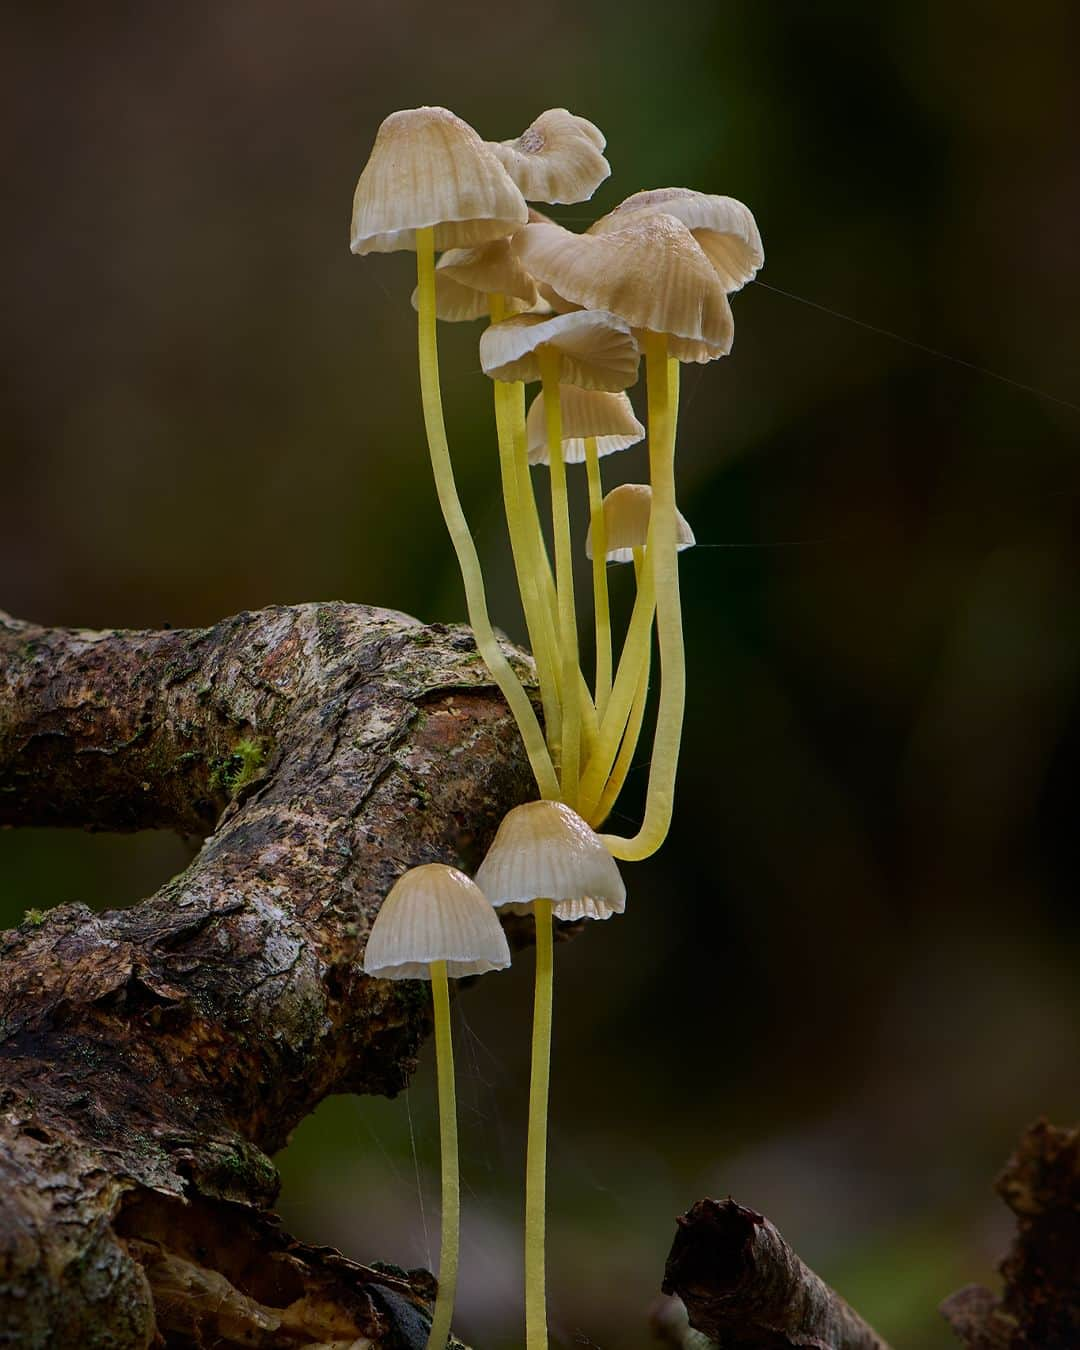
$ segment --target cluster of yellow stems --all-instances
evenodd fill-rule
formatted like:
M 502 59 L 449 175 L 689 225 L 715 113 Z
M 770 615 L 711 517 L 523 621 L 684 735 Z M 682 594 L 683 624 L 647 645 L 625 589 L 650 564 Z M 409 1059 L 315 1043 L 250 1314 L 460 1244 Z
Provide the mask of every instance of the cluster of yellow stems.
M 463 578 L 469 618 L 482 657 L 514 715 L 542 800 L 508 814 L 474 882 L 450 868 L 429 865 L 406 874 L 386 899 L 367 943 L 365 971 L 386 978 L 427 978 L 433 985 L 443 1150 L 443 1216 L 440 1285 L 428 1348 L 445 1350 L 457 1273 L 457 1149 L 447 981 L 510 964 L 496 909 L 533 913 L 538 940 L 526 1188 L 526 1350 L 545 1350 L 544 1219 L 547 1091 L 551 1025 L 553 918 L 606 918 L 623 909 L 625 894 L 613 859 L 642 860 L 661 846 L 670 824 L 686 692 L 677 553 L 694 539 L 676 507 L 674 463 L 680 362 L 708 362 L 729 352 L 734 328 L 727 296 L 753 278 L 764 257 L 750 210 L 733 199 L 673 188 L 636 193 L 579 235 L 563 229 L 526 204 L 585 202 L 609 174 L 604 137 L 593 124 L 560 108 L 544 113 L 516 140 L 491 144 L 445 108 L 421 108 L 392 114 L 383 124 L 355 191 L 351 244 L 354 253 L 416 251 L 421 396 L 436 490 Z M 480 364 L 493 381 L 502 493 L 520 597 L 539 682 L 543 724 L 497 640 L 490 620 L 479 559 L 457 492 L 441 403 L 436 322 L 483 318 L 491 319 L 480 341 Z M 566 465 L 585 462 L 594 615 L 595 677 L 590 689 L 580 659 Z M 636 754 L 649 686 L 654 622 L 660 661 L 659 695 L 644 816 L 634 835 L 600 834 Z M 646 369 L 649 482 L 603 492 L 600 458 L 643 438 L 624 390 L 636 381 L 642 354 Z M 636 598 L 616 660 L 608 601 L 607 563 L 634 561 Z M 552 569 L 529 465 L 547 462 L 550 473 Z M 525 383 L 539 382 L 542 390 L 526 416 Z

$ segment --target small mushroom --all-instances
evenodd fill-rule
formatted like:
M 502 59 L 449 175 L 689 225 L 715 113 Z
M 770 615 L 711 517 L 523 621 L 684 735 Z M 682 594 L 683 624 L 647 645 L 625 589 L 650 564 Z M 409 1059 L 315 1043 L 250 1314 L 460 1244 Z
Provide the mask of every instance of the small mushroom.
M 546 1350 L 545 1235 L 546 1149 L 552 1019 L 553 967 L 553 915 L 565 919 L 605 919 L 625 908 L 625 888 L 615 863 L 597 835 L 578 814 L 560 802 L 531 802 L 513 809 L 503 820 L 476 877 L 494 907 L 534 915 L 537 949 L 526 1170 L 525 1275 L 526 1344 L 529 1350 Z
M 478 886 L 457 869 L 443 864 L 427 864 L 413 868 L 399 878 L 385 898 L 369 934 L 363 964 L 364 974 L 383 979 L 423 979 L 432 983 L 440 1121 L 442 1205 L 439 1286 L 427 1350 L 445 1350 L 453 1313 L 459 1258 L 460 1203 L 456 1101 L 449 1005 L 448 977 L 459 978 L 505 968 L 510 965 L 509 947 L 495 913 Z
M 752 212 L 742 202 L 730 197 L 707 194 L 684 188 L 662 188 L 635 193 L 589 227 L 588 234 L 601 234 L 620 229 L 636 215 L 664 213 L 675 217 L 687 226 L 713 265 L 728 293 L 737 291 L 753 279 L 764 263 L 764 255 L 760 233 Z
M 418 356 L 424 422 L 437 495 L 462 576 L 470 622 L 480 654 L 512 711 L 541 795 L 558 797 L 559 785 L 540 724 L 527 694 L 500 646 L 491 623 L 478 553 L 458 494 L 446 432 L 439 377 L 435 249 L 469 248 L 508 235 L 529 218 L 526 203 L 499 161 L 471 127 L 445 108 L 424 107 L 392 113 L 382 124 L 354 194 L 351 248 L 357 254 L 415 249 L 417 257 Z
M 505 313 L 512 314 L 530 311 L 541 302 L 534 282 L 523 269 L 511 250 L 508 236 L 466 249 L 452 249 L 442 254 L 435 267 L 436 317 L 446 322 L 468 321 L 489 315 L 491 295 L 500 295 L 505 298 Z M 418 287 L 410 297 L 413 308 L 418 309 Z
M 606 144 L 604 136 L 594 124 L 562 108 L 545 111 L 516 139 L 489 145 L 527 200 L 556 204 L 571 204 L 587 201 L 612 171 L 602 152 Z
M 485 373 L 496 380 L 532 382 L 541 379 L 541 350 L 546 349 L 558 356 L 558 382 L 592 390 L 621 391 L 636 382 L 640 355 L 627 323 L 611 313 L 596 309 L 556 315 L 549 318 L 523 314 L 489 326 L 480 339 L 480 361 Z
M 586 390 L 574 385 L 562 384 L 559 391 L 562 416 L 562 452 L 565 463 L 580 463 L 586 459 L 586 442 L 595 439 L 597 455 L 601 457 L 620 451 L 640 442 L 645 437 L 645 429 L 636 417 L 626 393 Z M 549 463 L 543 393 L 539 392 L 530 405 L 526 421 L 529 464 Z
M 471 126 L 443 107 L 424 107 L 394 112 L 383 121 L 354 193 L 350 250 L 357 254 L 415 249 L 416 231 L 432 228 L 436 250 L 467 247 L 512 233 L 529 218 L 526 203 L 499 160 Z
M 653 499 L 652 488 L 647 484 L 622 484 L 604 496 L 603 513 L 606 539 L 603 554 L 607 562 L 626 563 L 634 561 L 635 553 L 646 547 Z M 676 550 L 682 551 L 694 545 L 696 541 L 690 526 L 681 512 L 676 511 Z M 591 524 L 585 542 L 586 556 L 592 559 L 594 555 Z

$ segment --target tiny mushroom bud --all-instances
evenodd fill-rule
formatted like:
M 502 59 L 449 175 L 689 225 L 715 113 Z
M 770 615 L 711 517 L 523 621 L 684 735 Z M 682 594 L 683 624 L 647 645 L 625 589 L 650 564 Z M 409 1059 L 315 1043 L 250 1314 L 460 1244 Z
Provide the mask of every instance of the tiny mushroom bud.
M 416 231 L 432 228 L 436 250 L 469 246 L 510 234 L 528 220 L 527 205 L 509 175 L 472 127 L 443 107 L 425 107 L 394 112 L 381 123 L 371 154 L 355 188 L 350 249 L 357 254 L 416 249 Z
M 517 806 L 504 818 L 477 875 L 477 883 L 494 906 L 516 913 L 532 913 L 538 900 L 552 901 L 554 917 L 567 921 L 585 918 L 604 920 L 625 910 L 626 889 L 614 860 L 600 838 L 578 814 L 562 802 L 540 801 Z
M 634 561 L 635 551 L 646 547 L 652 504 L 652 487 L 647 484 L 625 484 L 615 488 L 606 495 L 603 502 L 603 512 L 606 540 L 605 557 L 608 562 L 627 563 Z M 690 526 L 681 512 L 676 511 L 676 551 L 682 551 L 693 546 L 696 541 Z M 586 537 L 585 551 L 588 558 L 594 557 L 591 524 Z
M 728 292 L 735 292 L 751 281 L 765 261 L 761 238 L 753 213 L 735 198 L 701 193 L 687 188 L 662 188 L 635 193 L 589 227 L 588 233 L 595 235 L 620 229 L 635 215 L 664 213 L 679 219 L 687 226 L 712 263 Z
M 564 462 L 581 463 L 586 457 L 586 439 L 595 437 L 597 454 L 601 457 L 630 447 L 645 438 L 645 429 L 637 419 L 629 399 L 624 392 L 613 393 L 582 389 L 572 385 L 564 385 L 559 389 L 562 414 L 562 447 Z M 543 395 L 540 391 L 530 405 L 526 421 L 529 464 L 540 464 L 549 462 Z
M 602 152 L 606 143 L 603 135 L 594 124 L 562 108 L 543 112 L 521 136 L 514 140 L 488 144 L 527 200 L 570 205 L 588 200 L 612 171 Z
M 480 358 L 483 371 L 493 378 L 507 382 L 540 380 L 541 376 L 541 351 L 556 353 L 559 360 L 558 379 L 560 383 L 613 392 L 621 391 L 636 381 L 640 356 L 627 322 L 610 313 L 598 309 L 545 318 L 524 314 L 490 326 L 480 339 Z

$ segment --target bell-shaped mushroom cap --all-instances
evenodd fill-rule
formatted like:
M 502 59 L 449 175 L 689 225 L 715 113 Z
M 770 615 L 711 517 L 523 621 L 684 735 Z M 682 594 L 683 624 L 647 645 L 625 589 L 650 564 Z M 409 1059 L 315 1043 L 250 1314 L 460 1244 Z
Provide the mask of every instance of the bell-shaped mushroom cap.
M 555 801 L 538 801 L 516 807 L 505 816 L 477 875 L 477 882 L 494 907 L 517 913 L 530 913 L 537 898 L 553 900 L 555 917 L 568 921 L 582 918 L 605 919 L 625 909 L 625 887 L 613 858 L 599 837 L 571 807 Z
M 633 560 L 634 550 L 646 546 L 652 502 L 652 488 L 646 484 L 624 484 L 611 490 L 604 498 L 603 507 L 606 541 L 605 558 L 610 562 L 626 563 Z M 694 545 L 696 541 L 690 525 L 682 514 L 676 510 L 676 549 L 681 551 Z M 591 524 L 586 537 L 585 551 L 588 558 L 593 557 Z
M 386 979 L 430 979 L 430 964 L 435 961 L 446 961 L 448 977 L 457 978 L 509 967 L 510 955 L 506 939 L 495 913 L 480 888 L 463 873 L 445 864 L 425 864 L 409 870 L 396 882 L 384 900 L 368 938 L 363 965 L 364 973 Z
M 684 188 L 662 188 L 635 193 L 589 227 L 588 234 L 601 234 L 620 229 L 636 214 L 669 214 L 685 224 L 713 264 L 727 292 L 733 292 L 750 282 L 764 263 L 762 241 L 753 214 L 744 204 L 733 198 L 707 194 Z
M 602 152 L 606 144 L 605 138 L 594 124 L 562 108 L 543 112 L 520 137 L 514 140 L 489 144 L 526 199 L 548 203 L 569 204 L 586 201 L 612 172 Z
M 511 244 L 528 272 L 565 301 L 592 309 L 607 309 L 623 318 L 631 327 L 667 334 L 672 341 L 670 352 L 682 360 L 704 361 L 728 353 L 733 335 L 733 320 L 724 288 L 714 268 L 684 224 L 668 214 L 635 213 L 623 228 L 595 235 L 578 235 L 552 224 L 531 224 L 516 233 Z M 551 295 L 541 287 L 541 293 L 551 301 Z
M 440 320 L 452 322 L 474 319 L 489 314 L 489 294 L 501 294 L 507 298 L 507 311 L 512 314 L 530 310 L 540 301 L 536 287 L 511 250 L 507 236 L 471 248 L 447 250 L 437 262 L 435 274 L 436 314 Z M 418 289 L 414 289 L 411 297 L 413 308 L 418 308 Z
M 471 127 L 444 107 L 424 107 L 393 113 L 381 124 L 370 156 L 355 189 L 350 250 L 357 254 L 415 249 L 415 230 L 434 226 L 435 249 L 467 247 L 512 233 L 528 219 L 526 203 L 500 162 Z
M 546 318 L 532 315 L 521 315 L 491 326 L 482 334 L 479 346 L 481 365 L 486 374 L 501 381 L 535 381 L 540 379 L 539 350 L 544 347 L 556 350 L 561 357 L 559 382 L 593 390 L 619 391 L 636 382 L 641 354 L 627 324 L 613 314 L 601 310 L 581 311 Z
M 627 448 L 644 439 L 645 429 L 637 419 L 626 393 L 611 393 L 581 389 L 572 385 L 563 385 L 560 390 L 563 460 L 571 464 L 584 461 L 586 438 L 596 438 L 597 455 L 604 456 Z M 529 464 L 549 463 L 543 395 L 542 390 L 533 400 L 526 419 Z

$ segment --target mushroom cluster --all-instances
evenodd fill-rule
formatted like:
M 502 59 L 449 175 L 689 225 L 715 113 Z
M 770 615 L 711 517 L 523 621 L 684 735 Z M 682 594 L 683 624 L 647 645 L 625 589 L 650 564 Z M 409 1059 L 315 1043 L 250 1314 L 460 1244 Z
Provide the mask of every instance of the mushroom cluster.
M 394 113 L 383 122 L 356 188 L 352 216 L 352 252 L 415 251 L 421 400 L 436 491 L 462 576 L 468 613 L 480 653 L 515 717 L 541 800 L 507 815 L 473 885 L 487 906 L 532 913 L 536 925 L 537 969 L 526 1193 L 526 1346 L 532 1350 L 547 1346 L 543 1245 L 547 1083 L 551 1032 L 553 920 L 607 917 L 622 910 L 625 897 L 614 859 L 642 860 L 660 848 L 670 826 L 686 693 L 677 554 L 695 541 L 677 507 L 674 471 L 680 364 L 710 362 L 729 353 L 734 333 L 729 296 L 753 279 L 764 258 L 752 212 L 737 200 L 676 187 L 637 192 L 580 234 L 564 229 L 528 204 L 586 202 L 610 173 L 604 135 L 590 122 L 563 109 L 548 110 L 516 139 L 490 143 L 446 108 L 426 107 Z M 441 403 L 436 320 L 455 322 L 489 318 L 479 344 L 480 365 L 492 380 L 502 497 L 522 608 L 537 671 L 543 722 L 498 643 L 490 618 L 478 554 L 458 496 Z M 395 886 L 371 932 L 365 968 L 370 974 L 433 978 L 440 1073 L 449 1061 L 449 1029 L 440 1029 L 446 977 L 464 972 L 455 961 L 498 963 L 487 948 L 472 955 L 430 942 L 413 957 L 396 948 L 390 967 L 378 965 L 380 927 L 402 908 Z M 584 676 L 580 654 L 567 466 L 584 463 L 590 515 L 584 550 L 592 562 L 595 660 L 592 686 Z M 625 781 L 642 732 L 651 673 L 654 624 L 659 657 L 659 690 L 644 816 L 634 835 L 598 834 Z M 647 435 L 624 391 L 635 384 L 645 356 L 649 482 L 623 485 L 604 495 L 600 460 L 640 442 Z M 456 1135 L 453 1160 L 444 1154 L 444 1246 L 439 1302 L 429 1347 L 445 1347 L 456 1255 Z M 607 564 L 632 561 L 636 580 L 634 604 L 620 644 L 614 642 L 607 588 Z M 530 470 L 546 464 L 550 479 L 552 566 Z M 541 385 L 526 413 L 525 384 Z M 453 1098 L 439 1092 L 444 1120 Z

